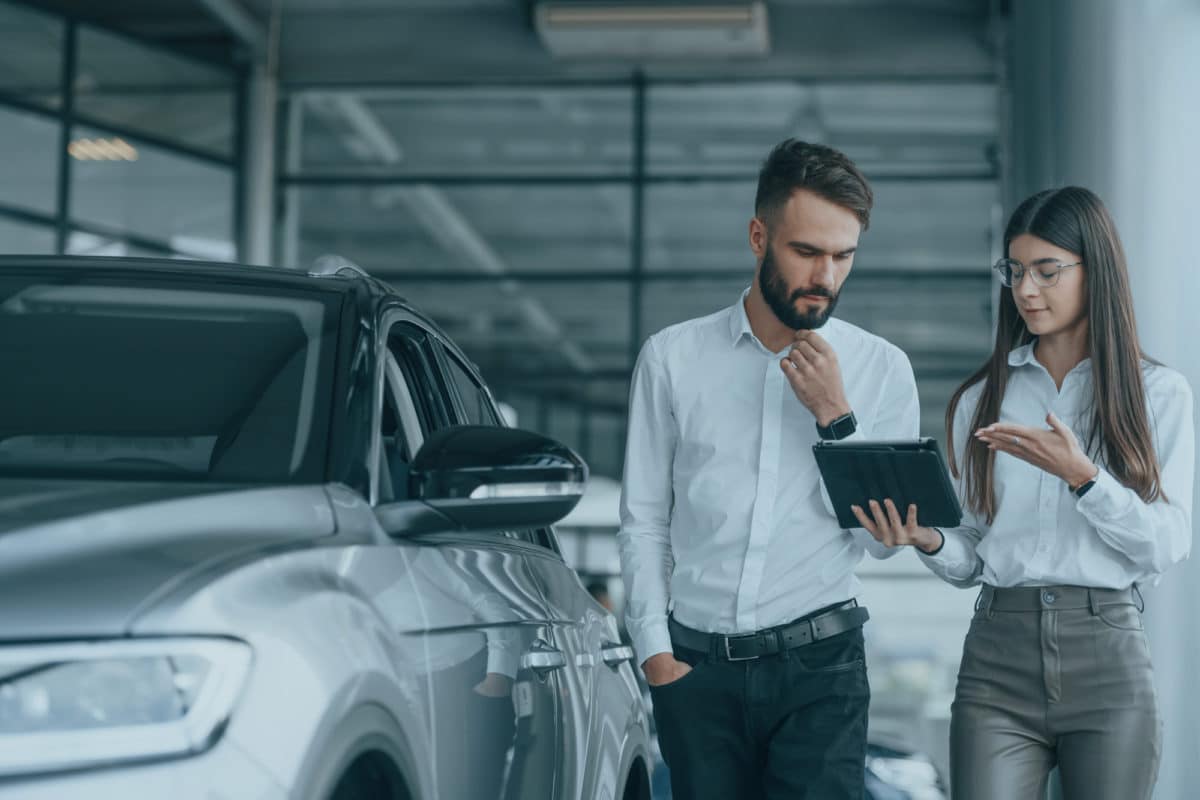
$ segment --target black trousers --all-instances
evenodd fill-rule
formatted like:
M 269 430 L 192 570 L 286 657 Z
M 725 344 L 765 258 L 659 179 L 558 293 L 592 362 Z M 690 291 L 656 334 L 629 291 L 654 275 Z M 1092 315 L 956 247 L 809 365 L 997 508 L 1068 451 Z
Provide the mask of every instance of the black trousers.
M 738 799 L 803 800 L 863 800 L 864 773 L 869 697 L 862 630 L 856 629 L 775 655 L 748 661 L 730 662 L 676 646 L 675 657 L 693 666 L 692 671 L 677 681 L 650 690 L 662 756 L 669 767 L 674 800 Z

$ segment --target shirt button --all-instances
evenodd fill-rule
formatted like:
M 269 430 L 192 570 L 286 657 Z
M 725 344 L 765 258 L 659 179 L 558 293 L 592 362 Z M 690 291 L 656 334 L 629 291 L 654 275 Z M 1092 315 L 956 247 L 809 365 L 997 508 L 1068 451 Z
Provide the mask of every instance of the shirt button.
M 1052 591 L 1044 591 L 1042 595 L 1043 602 L 1049 605 L 1053 605 L 1058 599 L 1056 593 Z

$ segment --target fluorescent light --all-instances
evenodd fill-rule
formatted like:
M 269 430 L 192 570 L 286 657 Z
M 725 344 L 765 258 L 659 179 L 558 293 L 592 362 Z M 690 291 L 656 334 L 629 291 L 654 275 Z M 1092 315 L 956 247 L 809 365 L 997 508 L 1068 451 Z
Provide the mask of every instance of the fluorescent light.
M 137 161 L 139 152 L 131 145 L 119 137 L 90 139 L 84 138 L 72 140 L 68 145 L 68 153 L 77 160 L 114 161 Z
M 753 21 L 753 10 L 748 6 L 731 6 L 583 6 L 576 8 L 560 6 L 546 7 L 544 22 L 549 25 L 566 25 L 597 26 L 702 24 L 721 25 L 737 24 L 748 25 Z
M 762 0 L 711 2 L 700 0 L 681 2 L 646 0 L 642 2 L 574 2 L 570 0 L 540 0 L 535 9 L 534 24 L 545 46 L 554 56 L 576 58 L 624 58 L 637 60 L 672 58 L 727 58 L 766 55 L 770 50 L 766 2 Z

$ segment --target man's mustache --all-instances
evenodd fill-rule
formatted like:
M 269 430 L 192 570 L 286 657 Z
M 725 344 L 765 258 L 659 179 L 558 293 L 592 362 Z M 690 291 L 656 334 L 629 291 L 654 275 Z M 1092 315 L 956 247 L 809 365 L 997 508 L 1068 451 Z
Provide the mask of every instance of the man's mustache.
M 790 297 L 790 302 L 794 302 L 806 296 L 813 297 L 823 297 L 833 299 L 835 295 L 829 289 L 822 287 L 810 287 L 793 291 Z

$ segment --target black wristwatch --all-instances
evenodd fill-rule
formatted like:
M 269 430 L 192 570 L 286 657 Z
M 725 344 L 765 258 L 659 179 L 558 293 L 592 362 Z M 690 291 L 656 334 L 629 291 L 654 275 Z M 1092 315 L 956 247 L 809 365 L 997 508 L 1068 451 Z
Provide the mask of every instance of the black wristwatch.
M 1095 484 L 1097 479 L 1093 477 L 1073 489 L 1067 488 L 1078 498 L 1082 498 Z
M 841 440 L 853 434 L 857 429 L 857 421 L 852 411 L 834 419 L 826 426 L 817 425 L 817 431 L 822 440 Z

